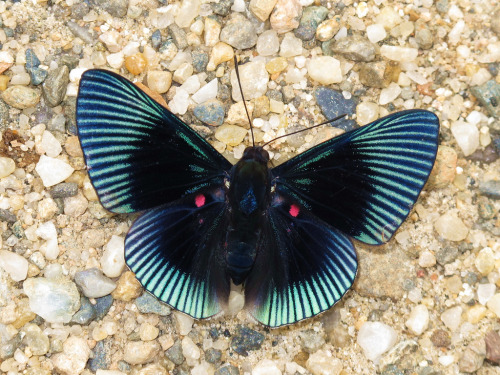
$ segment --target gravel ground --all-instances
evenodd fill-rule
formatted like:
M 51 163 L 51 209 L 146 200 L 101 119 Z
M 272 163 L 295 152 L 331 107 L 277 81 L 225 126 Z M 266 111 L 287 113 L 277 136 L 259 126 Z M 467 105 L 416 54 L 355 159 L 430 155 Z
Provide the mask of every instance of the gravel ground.
M 500 214 L 500 9 L 494 0 L 341 1 L 283 0 L 188 0 L 172 2 L 151 0 L 0 1 L 0 373 L 37 375 L 200 374 L 316 374 L 500 374 Z M 134 215 L 113 215 L 102 208 L 87 175 L 75 128 L 75 103 L 80 75 L 89 68 L 111 69 L 136 82 L 194 128 L 231 161 L 239 159 L 250 140 L 234 72 L 233 55 L 238 55 L 245 96 L 252 110 L 258 143 L 346 112 L 352 119 L 275 141 L 269 148 L 275 165 L 331 137 L 395 111 L 418 108 L 434 111 L 441 120 L 440 146 L 434 172 L 409 218 L 387 245 L 375 248 L 356 243 L 361 267 L 353 289 L 331 310 L 313 319 L 272 331 L 254 323 L 243 311 L 205 321 L 196 321 L 171 309 L 144 292 L 123 261 L 123 241 Z M 242 297 L 236 290 L 231 297 L 235 307 Z

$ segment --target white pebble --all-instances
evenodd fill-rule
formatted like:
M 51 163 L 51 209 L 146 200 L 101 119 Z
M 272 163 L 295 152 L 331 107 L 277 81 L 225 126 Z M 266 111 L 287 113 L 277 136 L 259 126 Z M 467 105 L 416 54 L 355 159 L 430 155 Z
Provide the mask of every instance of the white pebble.
M 3 178 L 8 176 L 14 172 L 15 168 L 15 163 L 13 159 L 5 157 L 0 157 L 0 178 Z
M 381 105 L 385 105 L 394 101 L 401 93 L 401 87 L 397 84 L 393 82 L 386 88 L 382 89 L 380 94 L 379 103 Z
M 189 94 L 183 89 L 179 87 L 176 91 L 175 95 L 169 103 L 169 107 L 171 111 L 175 114 L 179 114 L 181 115 L 186 114 L 189 103 Z
M 445 325 L 447 327 L 453 332 L 457 330 L 461 323 L 462 308 L 460 306 L 456 306 L 456 307 L 451 308 L 444 311 L 441 315 L 441 319 Z
M 56 157 L 61 153 L 62 149 L 61 145 L 57 139 L 56 139 L 52 133 L 46 130 L 43 134 L 42 137 L 41 142 L 41 146 L 47 156 L 55 158 Z
M 311 355 L 309 357 L 306 363 L 306 368 L 314 375 L 338 375 L 342 373 L 343 366 L 342 365 L 342 361 L 332 356 L 326 351 L 322 350 L 318 350 L 318 351 Z M 299 368 L 299 373 L 303 373 Z M 297 372 L 293 371 L 292 374 Z
M 63 344 L 63 353 L 58 353 L 51 357 L 51 360 L 54 366 L 58 371 L 60 373 L 68 375 L 74 375 L 82 373 L 88 360 L 90 357 L 91 350 L 88 345 L 87 341 L 83 338 L 71 336 Z
M 405 323 L 411 332 L 416 335 L 420 335 L 427 330 L 429 322 L 429 313 L 427 307 L 424 305 L 416 305 L 411 312 L 409 319 Z
M 450 44 L 457 44 L 461 39 L 462 41 L 462 33 L 464 32 L 465 28 L 465 24 L 464 20 L 458 20 L 452 29 L 448 34 L 448 40 Z
M 228 313 L 231 315 L 236 315 L 239 311 L 243 309 L 244 305 L 244 298 L 243 294 L 233 290 L 232 292 L 231 290 L 228 300 Z M 235 158 L 240 159 L 242 155 L 238 157 L 237 158 L 235 154 Z M 246 147 L 242 147 L 243 149 Z M 243 146 L 245 145 L 240 145 Z
M 0 63 L 14 64 L 14 57 L 10 51 L 0 51 Z
M 297 56 L 302 54 L 302 42 L 299 38 L 295 37 L 293 33 L 287 33 L 284 37 L 281 44 L 280 49 L 280 56 L 286 57 L 290 57 Z
M 259 55 L 264 56 L 269 56 L 273 55 L 277 53 L 280 47 L 279 40 L 277 33 L 273 30 L 268 30 L 259 35 L 257 40 L 257 44 L 256 48 Z
M 18 254 L 10 251 L 4 250 L 0 250 L 0 267 L 4 269 L 10 276 L 12 280 L 16 282 L 21 281 L 26 279 L 28 270 L 28 262 L 25 258 Z
M 357 342 L 363 350 L 365 356 L 370 360 L 378 362 L 382 354 L 386 352 L 394 346 L 397 340 L 397 333 L 392 327 L 380 322 L 365 322 L 358 332 Z
M 48 156 L 42 155 L 39 160 L 35 168 L 36 171 L 40 176 L 45 187 L 49 187 L 57 184 L 64 181 L 66 179 L 73 173 L 74 169 L 70 165 L 63 161 Z
M 99 40 L 106 45 L 106 49 L 107 48 L 109 52 L 114 53 L 120 51 L 120 46 L 121 48 L 119 41 L 120 37 L 120 33 L 119 32 L 114 30 L 110 30 L 103 33 L 99 36 Z
M 319 56 L 314 58 L 313 58 L 307 63 L 307 67 L 308 75 L 314 80 L 322 84 L 327 85 L 341 82 L 343 78 L 340 63 L 340 61 L 330 56 Z
M 418 55 L 418 49 L 415 48 L 384 45 L 380 48 L 380 52 L 382 56 L 394 61 L 405 62 L 411 61 L 415 60 Z
M 200 358 L 201 354 L 200 350 L 197 346 L 189 336 L 187 336 L 182 339 L 181 345 L 182 347 L 182 352 L 184 356 L 187 359 L 196 360 Z
M 281 375 L 282 373 L 280 369 L 279 369 L 274 361 L 268 359 L 264 359 L 262 360 L 256 364 L 252 370 L 252 375 Z
M 496 285 L 487 283 L 488 284 L 479 284 L 477 290 L 477 294 L 479 303 L 483 305 L 486 305 L 491 298 L 495 295 L 496 289 Z
M 376 103 L 370 102 L 361 102 L 356 108 L 356 119 L 358 124 L 362 126 L 372 122 L 378 118 L 379 114 L 379 107 Z
M 194 319 L 190 316 L 185 314 L 178 311 L 176 311 L 173 313 L 176 325 L 176 329 L 177 333 L 184 336 L 188 334 L 191 330 L 194 322 Z
M 239 67 L 239 73 L 241 80 L 241 85 L 245 99 L 249 100 L 257 98 L 265 94 L 267 90 L 267 85 L 269 81 L 269 75 L 265 67 L 265 60 L 257 60 L 244 64 Z M 241 94 L 235 71 L 234 68 L 231 72 L 232 98 L 236 101 L 242 101 Z
M 199 79 L 197 75 L 193 75 L 188 78 L 185 81 L 180 87 L 190 94 L 193 94 L 199 90 L 201 85 Z
M 105 247 L 103 254 L 100 261 L 102 269 L 105 275 L 112 278 L 120 276 L 125 265 L 124 252 L 124 238 L 119 236 L 113 235 L 110 240 Z
M 55 225 L 51 220 L 47 222 L 42 224 L 36 229 L 35 234 L 46 241 L 40 248 L 40 252 L 49 260 L 55 260 L 59 254 L 59 249 L 57 237 L 57 231 Z
M 367 26 L 366 31 L 367 36 L 371 43 L 376 43 L 386 38 L 387 34 L 383 25 L 381 24 L 372 24 L 374 25 Z
M 435 265 L 436 264 L 436 260 L 435 256 L 432 251 L 426 250 L 425 250 L 420 254 L 419 259 L 419 266 L 425 268 L 431 267 Z
M 479 131 L 476 126 L 460 120 L 453 123 L 451 129 L 452 133 L 465 156 L 468 156 L 475 152 L 479 145 Z
M 202 87 L 193 95 L 192 94 L 192 98 L 196 103 L 200 104 L 203 103 L 208 100 L 214 99 L 217 97 L 218 87 L 218 80 L 219 79 L 215 78 Z
M 106 58 L 107 61 L 109 65 L 113 68 L 117 69 L 121 68 L 124 62 L 124 57 L 123 52 L 120 51 L 120 52 L 109 54 Z

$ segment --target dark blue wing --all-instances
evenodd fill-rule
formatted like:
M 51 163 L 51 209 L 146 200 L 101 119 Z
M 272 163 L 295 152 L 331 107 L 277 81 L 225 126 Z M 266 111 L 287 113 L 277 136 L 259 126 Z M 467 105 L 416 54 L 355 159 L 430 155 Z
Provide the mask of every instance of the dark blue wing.
M 350 288 L 356 276 L 357 264 L 355 249 L 349 238 L 313 215 L 302 207 L 294 203 L 287 197 L 275 195 L 273 203 L 268 213 L 254 265 L 245 283 L 245 292 L 246 308 L 260 323 L 273 327 L 291 324 L 318 314 L 332 307 Z
M 290 198 L 335 228 L 356 239 L 369 244 L 381 244 L 387 242 L 406 218 L 417 199 L 432 169 L 435 160 L 438 144 L 439 120 L 432 112 L 421 110 L 411 110 L 392 114 L 367 125 L 325 142 L 272 169 L 277 192 Z
M 119 75 L 103 70 L 89 70 L 84 73 L 81 79 L 77 105 L 76 116 L 79 136 L 91 180 L 104 207 L 112 212 L 123 213 L 145 210 L 178 199 L 184 195 L 202 188 L 222 186 L 225 171 L 231 169 L 231 164 L 200 136 L 169 111 L 160 105 L 132 83 Z
M 229 294 L 229 279 L 225 271 L 225 259 L 222 252 L 226 234 L 227 220 L 225 199 L 223 188 L 212 191 L 204 191 L 184 198 L 168 205 L 150 210 L 136 220 L 127 235 L 125 243 L 125 257 L 127 264 L 147 291 L 174 308 L 198 319 L 210 317 L 218 313 L 226 302 Z

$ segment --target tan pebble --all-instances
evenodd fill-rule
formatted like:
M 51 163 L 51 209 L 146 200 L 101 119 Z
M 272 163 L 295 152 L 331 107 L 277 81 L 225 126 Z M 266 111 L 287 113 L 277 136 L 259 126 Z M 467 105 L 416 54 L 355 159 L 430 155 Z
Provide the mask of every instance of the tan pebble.
M 229 45 L 223 42 L 217 42 L 212 49 L 211 54 L 210 60 L 207 66 L 207 71 L 214 71 L 218 65 L 224 62 L 231 60 L 234 56 L 234 52 L 233 48 Z
M 270 17 L 271 26 L 276 32 L 280 34 L 285 33 L 294 29 L 298 27 L 299 23 L 300 15 L 302 11 L 302 6 L 298 0 L 278 0 Z
M 157 338 L 159 333 L 159 329 L 153 325 L 148 323 L 144 323 L 140 325 L 139 331 L 140 337 L 142 341 L 149 341 L 153 340 Z
M 24 86 L 17 85 L 9 87 L 2 93 L 2 97 L 6 103 L 15 108 L 20 109 L 24 109 L 36 106 L 40 100 L 40 91 Z
M 169 348 L 173 346 L 175 341 L 174 340 L 172 336 L 168 334 L 166 334 L 159 337 L 158 340 L 164 351 L 168 350 Z
M 243 101 L 239 101 L 232 105 L 229 109 L 227 117 L 227 123 L 231 124 L 244 126 L 246 128 L 250 128 Z M 251 102 L 247 102 L 247 108 L 251 119 L 253 112 L 254 108 L 254 104 Z
M 466 313 L 467 321 L 473 324 L 476 324 L 486 316 L 487 309 L 484 306 L 477 304 L 474 306 L 470 307 L 468 311 Z
M 273 74 L 282 72 L 284 70 L 288 67 L 288 63 L 285 57 L 279 57 L 275 58 L 268 62 L 265 66 L 269 74 Z
M 332 39 L 334 35 L 338 32 L 340 28 L 340 24 L 335 17 L 324 21 L 319 25 L 316 31 L 316 38 L 320 41 L 326 41 Z
M 146 57 L 141 53 L 136 53 L 136 54 L 129 56 L 128 55 L 125 59 L 125 66 L 126 68 L 130 73 L 134 75 L 138 75 L 142 73 L 146 68 L 148 63 Z
M 220 141 L 230 146 L 236 146 L 240 144 L 248 133 L 247 129 L 234 125 L 224 124 L 217 128 L 215 134 L 215 138 Z
M 113 298 L 117 300 L 128 302 L 140 296 L 142 292 L 142 286 L 136 278 L 134 272 L 128 271 L 121 275 L 117 283 L 117 287 L 112 293 Z
M 8 83 L 10 79 L 11 78 L 5 75 L 0 75 L 0 91 L 5 91 L 7 88 Z
M 150 89 L 160 94 L 166 93 L 171 86 L 172 80 L 172 74 L 167 71 L 148 71 L 147 76 L 147 84 Z
M 491 271 L 493 271 L 495 264 L 494 254 L 492 250 L 492 249 L 487 247 L 482 249 L 477 256 L 475 261 L 475 265 L 477 269 L 483 276 L 487 276 Z
M 67 138 L 67 139 L 64 146 L 66 151 L 70 156 L 75 157 L 80 157 L 84 155 L 80 146 L 80 142 L 78 136 L 71 136 Z
M 268 18 L 276 4 L 277 0 L 251 0 L 249 6 L 250 11 L 262 22 L 265 22 Z
M 429 188 L 433 188 L 437 189 L 445 187 L 452 183 L 455 177 L 458 157 L 456 152 L 453 148 L 446 146 L 439 146 L 438 149 L 435 163 L 431 173 L 427 184 Z
M 216 44 L 219 40 L 220 33 L 221 31 L 221 27 L 220 23 L 216 20 L 212 18 L 206 16 L 205 21 L 204 31 L 205 33 L 204 37 L 205 45 L 208 46 L 215 46 Z
M 137 86 L 141 89 L 153 99 L 158 103 L 164 107 L 168 109 L 168 106 L 166 102 L 161 95 L 154 91 L 153 91 L 143 84 L 139 82 L 136 82 L 135 85 Z
M 253 115 L 256 119 L 260 117 L 265 116 L 269 113 L 270 109 L 270 102 L 268 97 L 264 95 L 253 100 L 254 102 L 254 108 Z

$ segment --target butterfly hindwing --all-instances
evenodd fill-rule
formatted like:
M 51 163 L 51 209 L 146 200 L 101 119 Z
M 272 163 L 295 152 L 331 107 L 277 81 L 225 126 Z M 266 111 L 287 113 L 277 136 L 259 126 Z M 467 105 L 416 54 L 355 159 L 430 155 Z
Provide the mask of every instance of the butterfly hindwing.
M 254 266 L 245 284 L 246 309 L 261 323 L 273 327 L 289 324 L 314 316 L 332 307 L 350 288 L 356 275 L 357 265 L 355 249 L 348 237 L 319 219 L 287 197 L 276 195 L 268 212 L 266 224 L 263 231 Z
M 132 83 L 119 75 L 103 70 L 89 70 L 84 73 L 81 79 L 76 114 L 79 136 L 91 180 L 104 207 L 112 212 L 123 213 L 146 210 L 178 199 L 184 195 L 202 188 L 223 186 L 223 173 L 231 168 L 231 164 L 200 136 L 169 111 L 160 105 Z
M 439 121 L 432 112 L 421 110 L 410 110 L 396 113 L 325 142 L 297 156 L 273 169 L 277 192 L 290 197 L 321 219 L 342 232 L 363 242 L 375 245 L 387 242 L 408 215 L 428 178 L 433 166 L 437 150 L 437 139 L 439 131 Z
M 150 210 L 136 220 L 127 235 L 125 243 L 125 256 L 127 264 L 147 291 L 174 308 L 198 319 L 210 317 L 220 312 L 229 295 L 229 281 L 225 272 L 225 261 L 222 251 L 226 233 L 227 221 L 226 206 L 223 188 L 212 191 L 203 191 L 167 205 Z

